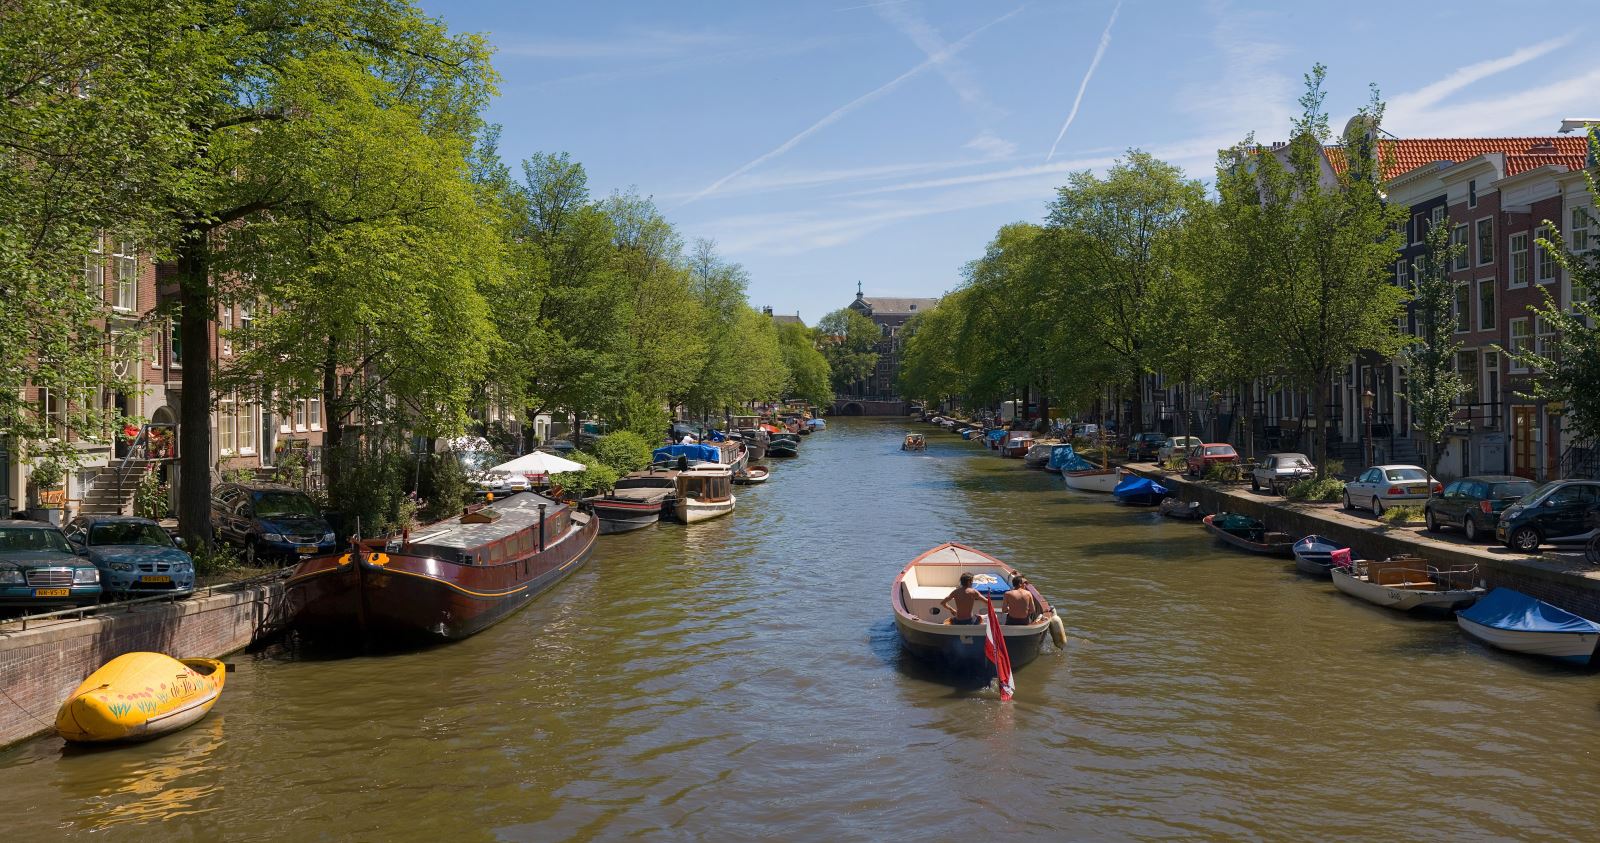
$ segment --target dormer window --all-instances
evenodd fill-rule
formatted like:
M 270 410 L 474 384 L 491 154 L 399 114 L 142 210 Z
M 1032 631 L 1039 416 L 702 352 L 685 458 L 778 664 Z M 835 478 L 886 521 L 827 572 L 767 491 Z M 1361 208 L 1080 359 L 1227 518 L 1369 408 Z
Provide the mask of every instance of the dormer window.
M 1476 208 L 1478 201 L 1476 190 L 1476 180 L 1469 180 L 1468 185 L 1468 208 Z

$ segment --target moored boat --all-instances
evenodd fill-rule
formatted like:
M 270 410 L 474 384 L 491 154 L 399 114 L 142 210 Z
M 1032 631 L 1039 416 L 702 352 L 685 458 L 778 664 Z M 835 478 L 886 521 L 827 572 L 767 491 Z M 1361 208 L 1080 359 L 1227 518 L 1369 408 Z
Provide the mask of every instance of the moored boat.
M 986 623 L 960 625 L 949 623 L 940 605 L 959 584 L 962 573 L 973 574 L 973 587 L 992 601 L 1001 599 L 1016 571 L 1005 563 L 976 549 L 957 543 L 945 543 L 923 553 L 910 562 L 894 579 L 890 601 L 904 648 L 913 655 L 954 672 L 994 676 L 993 668 L 985 655 Z M 1021 666 L 1036 658 L 1047 635 L 1053 638 L 1058 647 L 1065 644 L 1064 626 L 1042 596 L 1034 593 L 1045 612 L 1030 623 L 1000 626 L 1012 666 Z M 980 602 L 973 610 L 985 619 L 988 607 Z
M 744 442 L 748 452 L 748 461 L 753 462 L 758 462 L 765 459 L 770 440 L 768 432 L 757 427 L 740 428 L 739 432 Z
M 1330 570 L 1334 565 L 1333 554 L 1338 551 L 1348 551 L 1347 547 L 1322 536 L 1313 534 L 1305 537 L 1294 543 L 1292 550 L 1296 569 L 1308 575 L 1326 579 L 1331 576 Z
M 1198 501 L 1183 501 L 1172 496 L 1162 500 L 1158 507 L 1158 511 L 1165 516 L 1181 520 L 1198 520 L 1204 516 Z
M 69 696 L 58 711 L 55 723 L 58 733 L 69 742 L 136 741 L 150 739 L 185 728 L 204 717 L 217 701 L 225 685 L 226 665 L 213 659 L 176 659 L 156 652 L 133 652 L 120 655 L 93 672 Z
M 702 464 L 676 473 L 677 494 L 674 506 L 677 519 L 686 524 L 694 523 L 717 517 L 732 512 L 737 501 L 731 490 L 733 477 L 731 469 L 722 465 Z
M 797 435 L 790 433 L 781 433 L 771 433 L 767 451 L 767 457 L 797 457 L 799 448 L 799 439 Z
M 1111 468 L 1094 468 L 1080 471 L 1063 471 L 1063 479 L 1067 487 L 1079 491 L 1105 493 L 1112 493 L 1120 481 L 1120 470 Z
M 585 500 L 600 522 L 599 534 L 610 534 L 636 530 L 658 522 L 663 513 L 670 512 L 676 492 L 675 471 L 654 467 L 631 473 L 618 480 L 612 491 L 605 495 Z
M 1053 443 L 1040 443 L 1036 441 L 1023 456 L 1023 463 L 1026 468 L 1033 469 L 1046 469 Z
M 908 433 L 905 436 L 901 446 L 901 451 L 926 451 L 926 444 L 924 436 L 918 433 Z
M 1124 476 L 1112 491 L 1113 496 L 1122 504 L 1137 506 L 1155 506 L 1171 495 L 1171 491 L 1166 487 L 1150 479 L 1130 472 Z
M 1032 433 L 1023 431 L 1010 431 L 1000 444 L 999 451 L 1003 457 L 1012 458 L 1020 458 L 1024 457 L 1035 441 Z
M 1050 447 L 1050 454 L 1045 466 L 1047 471 L 1058 474 L 1067 471 L 1073 471 L 1092 470 L 1096 467 L 1078 454 L 1070 443 L 1058 443 Z
M 1263 522 L 1250 517 L 1234 513 L 1221 512 L 1203 517 L 1202 522 L 1209 531 L 1220 540 L 1242 550 L 1256 554 L 1292 558 L 1294 542 L 1288 534 L 1267 530 Z
M 1335 587 L 1349 595 L 1388 608 L 1404 611 L 1423 609 L 1446 610 L 1459 609 L 1471 605 L 1484 593 L 1484 589 L 1477 585 L 1478 565 L 1467 565 L 1442 568 L 1417 557 L 1403 556 L 1378 561 L 1356 560 L 1347 568 L 1335 564 L 1330 570 Z
M 1600 640 L 1600 624 L 1512 589 L 1496 587 L 1472 606 L 1457 613 L 1458 626 L 1467 634 L 1492 646 L 1509 651 L 1552 658 L 1572 664 L 1587 665 L 1592 659 Z
M 757 485 L 766 482 L 770 476 L 770 470 L 761 466 L 748 466 L 743 473 L 734 474 L 733 482 L 738 485 Z
M 294 626 L 309 636 L 374 641 L 410 638 L 455 640 L 470 636 L 507 617 L 587 562 L 599 530 L 599 519 L 552 499 L 524 492 L 421 527 L 398 538 L 362 540 L 346 552 L 304 559 L 293 571 L 285 586 Z

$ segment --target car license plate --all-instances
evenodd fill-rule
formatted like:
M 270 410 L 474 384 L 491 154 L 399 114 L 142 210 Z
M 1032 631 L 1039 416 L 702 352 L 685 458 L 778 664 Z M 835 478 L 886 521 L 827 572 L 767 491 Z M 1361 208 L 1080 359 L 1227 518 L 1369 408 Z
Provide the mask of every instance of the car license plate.
M 66 597 L 70 596 L 70 588 L 42 588 L 34 590 L 34 597 Z
M 170 576 L 158 575 L 146 575 L 141 576 L 140 581 L 146 583 L 169 583 L 172 581 Z
M 309 555 L 317 553 L 318 547 L 314 545 L 301 545 L 296 547 L 296 552 L 300 554 L 305 554 Z
M 1407 494 L 1420 494 L 1426 491 L 1426 487 L 1415 485 L 1405 487 Z

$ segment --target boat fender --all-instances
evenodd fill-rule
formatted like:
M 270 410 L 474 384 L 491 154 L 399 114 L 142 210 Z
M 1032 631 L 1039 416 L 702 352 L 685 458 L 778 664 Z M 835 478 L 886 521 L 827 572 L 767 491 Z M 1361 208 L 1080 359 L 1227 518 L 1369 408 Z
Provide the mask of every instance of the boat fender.
M 1049 622 L 1049 630 L 1052 641 L 1058 650 L 1064 650 L 1066 645 L 1066 635 L 1063 621 L 1059 615 L 1055 614 L 1050 617 Z

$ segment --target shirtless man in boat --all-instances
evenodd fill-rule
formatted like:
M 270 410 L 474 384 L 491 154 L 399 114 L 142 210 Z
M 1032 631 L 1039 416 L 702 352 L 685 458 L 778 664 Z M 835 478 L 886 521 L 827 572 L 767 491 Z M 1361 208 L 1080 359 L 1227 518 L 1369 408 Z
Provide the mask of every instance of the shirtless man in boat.
M 1003 594 L 1003 603 L 1007 625 L 1028 625 L 1036 617 L 1042 613 L 1042 607 L 1035 598 L 1024 577 L 1019 574 L 1013 576 L 1011 582 L 1012 588 Z
M 961 625 L 974 625 L 980 623 L 979 617 L 972 611 L 977 601 L 982 599 L 982 595 L 972 587 L 973 574 L 963 572 L 960 577 L 960 585 L 955 589 L 941 602 L 941 606 L 953 616 L 950 623 Z M 954 608 L 949 604 L 954 601 Z

